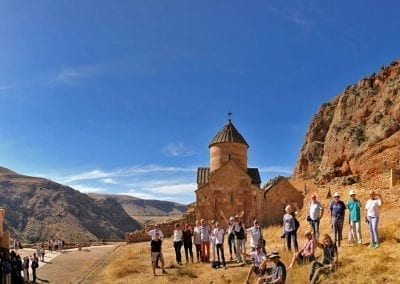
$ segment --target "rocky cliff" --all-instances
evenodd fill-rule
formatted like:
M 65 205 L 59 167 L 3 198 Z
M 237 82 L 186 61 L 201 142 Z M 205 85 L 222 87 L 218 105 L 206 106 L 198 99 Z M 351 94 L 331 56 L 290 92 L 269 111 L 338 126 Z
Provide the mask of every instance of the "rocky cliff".
M 331 101 L 322 105 L 314 116 L 309 128 L 295 168 L 293 179 L 315 179 L 320 185 L 335 179 L 340 178 L 351 183 L 360 180 L 367 180 L 371 177 L 381 173 L 390 168 L 399 168 L 400 162 L 400 61 L 395 61 L 386 67 L 382 67 L 380 71 L 362 79 L 357 83 L 348 87 Z
M 94 199 L 71 188 L 46 179 L 21 175 L 0 166 L 0 206 L 6 209 L 5 227 L 10 231 L 12 236 L 30 242 L 41 241 L 53 237 L 61 238 L 72 241 L 106 239 L 123 239 L 126 232 L 138 229 L 142 226 L 130 217 L 115 199 L 105 196 L 101 198 Z

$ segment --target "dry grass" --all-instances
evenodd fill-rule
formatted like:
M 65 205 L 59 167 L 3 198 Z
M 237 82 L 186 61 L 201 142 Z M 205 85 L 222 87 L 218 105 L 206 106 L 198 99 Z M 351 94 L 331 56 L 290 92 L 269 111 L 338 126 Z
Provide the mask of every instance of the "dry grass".
M 165 239 L 163 249 L 167 267 L 168 275 L 162 277 L 159 268 L 157 272 L 160 276 L 153 277 L 150 265 L 149 243 L 144 243 L 128 245 L 116 251 L 112 261 L 105 268 L 98 272 L 99 278 L 94 281 L 97 283 L 172 283 L 176 282 L 183 283 L 244 283 L 249 266 L 244 266 L 234 263 L 229 263 L 227 269 L 212 269 L 208 264 L 193 264 L 177 267 L 173 265 L 175 257 L 171 239 Z M 339 267 L 335 273 L 321 276 L 320 283 L 398 283 L 400 276 L 400 248 L 399 244 L 400 222 L 397 218 L 400 212 L 399 208 L 390 209 L 382 213 L 380 225 L 380 232 L 382 243 L 379 249 L 368 249 L 369 233 L 366 224 L 362 223 L 362 232 L 364 240 L 364 246 L 354 246 L 344 241 L 342 246 L 339 250 Z M 279 250 L 283 262 L 288 266 L 293 255 L 283 250 L 283 241 L 280 237 L 283 228 L 277 226 L 266 229 L 263 233 L 267 241 L 267 251 Z M 300 266 L 295 265 L 288 273 L 287 283 L 307 283 L 310 265 Z M 299 234 L 299 246 L 304 242 L 303 234 L 309 225 L 302 219 Z M 328 216 L 326 214 L 321 223 L 321 234 L 330 231 Z M 346 236 L 349 228 L 346 223 L 344 230 L 344 237 Z M 254 274 L 250 281 L 254 283 L 255 279 Z M 227 247 L 224 255 L 229 256 Z M 321 255 L 321 250 L 317 250 L 317 255 Z

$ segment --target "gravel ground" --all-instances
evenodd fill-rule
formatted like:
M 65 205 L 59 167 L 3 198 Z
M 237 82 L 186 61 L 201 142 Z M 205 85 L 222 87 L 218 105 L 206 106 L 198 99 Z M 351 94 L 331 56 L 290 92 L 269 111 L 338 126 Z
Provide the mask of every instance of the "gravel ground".
M 37 271 L 38 283 L 55 283 L 59 284 L 70 283 L 79 283 L 83 281 L 86 276 L 106 255 L 114 250 L 119 244 L 113 244 L 115 245 L 110 245 L 91 247 L 80 251 L 76 249 L 65 250 L 61 252 L 50 253 L 46 250 L 45 258 L 45 262 L 39 262 L 39 268 Z M 25 249 L 17 251 L 22 257 L 26 255 L 31 255 L 36 251 L 32 249 Z M 32 275 L 30 270 L 30 277 Z

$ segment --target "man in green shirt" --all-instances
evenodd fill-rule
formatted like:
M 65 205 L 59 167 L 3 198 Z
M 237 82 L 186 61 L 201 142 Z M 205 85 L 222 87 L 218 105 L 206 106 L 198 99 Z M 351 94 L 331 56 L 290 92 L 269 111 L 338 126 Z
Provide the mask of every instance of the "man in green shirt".
M 353 189 L 349 191 L 350 199 L 347 204 L 347 207 L 349 211 L 349 222 L 351 227 L 354 243 L 362 244 L 361 229 L 361 218 L 360 211 L 361 205 L 360 201 L 356 198 L 356 193 Z

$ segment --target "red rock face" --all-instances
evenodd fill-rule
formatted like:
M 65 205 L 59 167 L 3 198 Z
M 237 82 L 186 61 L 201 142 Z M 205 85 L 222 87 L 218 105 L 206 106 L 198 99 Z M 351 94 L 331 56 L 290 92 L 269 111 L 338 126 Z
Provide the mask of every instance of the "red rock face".
M 337 177 L 358 177 L 364 180 L 391 168 L 400 168 L 400 61 L 391 62 L 390 67 L 382 67 L 379 73 L 362 79 L 356 84 L 347 87 L 343 93 L 334 98 L 331 102 L 323 104 L 313 118 L 298 159 L 293 178 L 298 180 L 311 178 L 322 184 L 328 182 Z

